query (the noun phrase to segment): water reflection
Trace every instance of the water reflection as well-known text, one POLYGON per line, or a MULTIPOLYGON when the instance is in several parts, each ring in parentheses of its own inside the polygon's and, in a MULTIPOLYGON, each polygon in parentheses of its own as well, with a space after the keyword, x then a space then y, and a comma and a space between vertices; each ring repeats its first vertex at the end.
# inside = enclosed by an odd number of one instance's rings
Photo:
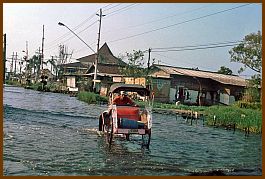
POLYGON ((205 174, 212 171, 220 171, 227 175, 261 175, 262 157, 262 150, 261 135, 252 135, 245 137, 244 133, 239 131, 234 132, 225 130, 220 128, 214 128, 203 126, 202 121, 191 124, 179 116, 176 121, 176 116, 157 114, 153 114, 153 123, 150 150, 141 148, 141 136, 132 136, 131 141, 128 141, 123 138, 116 137, 110 151, 103 135, 98 137, 98 116, 107 106, 89 105, 79 101, 75 98, 62 94, 44 93, 13 87, 4 87, 4 144, 3 152, 4 168, 4 175, 121 175, 194 175, 205 174), (40 105, 40 99, 42 102, 49 101, 48 105, 40 105))

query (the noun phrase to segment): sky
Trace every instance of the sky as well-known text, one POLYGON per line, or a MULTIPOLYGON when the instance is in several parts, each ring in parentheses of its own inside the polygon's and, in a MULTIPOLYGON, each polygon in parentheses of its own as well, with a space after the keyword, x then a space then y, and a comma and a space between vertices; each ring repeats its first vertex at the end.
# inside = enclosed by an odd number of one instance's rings
MULTIPOLYGON (((65 45, 68 49, 68 53, 72 53, 71 59, 67 62, 76 62, 76 59, 95 53, 90 48, 96 51, 97 45, 99 22, 99 10, 102 9, 103 16, 102 21, 100 37, 100 47, 106 42, 115 56, 120 57, 124 56, 126 52, 131 53, 135 50, 140 50, 144 52, 145 67, 147 63, 148 55, 147 49, 151 48, 151 57, 155 63, 186 68, 197 68, 208 71, 218 71, 222 65, 231 69, 235 75, 238 75, 238 69, 244 65, 230 61, 229 50, 250 33, 256 33, 262 30, 262 3, 215 3, 3 3, 3 32, 7 37, 7 71, 10 70, 10 62, 13 52, 17 52, 19 60, 26 54, 21 51, 26 50, 26 40, 28 44, 29 57, 32 57, 42 44, 43 26, 44 24, 44 58, 46 61, 53 56, 58 56, 59 52, 59 45, 65 45), (59 26, 57 22, 62 22, 79 36, 86 44, 79 39, 64 26, 59 26)), ((251 70, 247 70, 239 75, 244 78, 248 78, 255 73, 251 70)))

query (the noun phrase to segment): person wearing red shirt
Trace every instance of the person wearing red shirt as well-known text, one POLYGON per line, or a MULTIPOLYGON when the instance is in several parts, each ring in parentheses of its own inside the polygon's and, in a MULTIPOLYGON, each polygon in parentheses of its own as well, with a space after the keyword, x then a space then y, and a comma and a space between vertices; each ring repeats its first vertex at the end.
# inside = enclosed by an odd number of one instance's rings
POLYGON ((136 106, 136 104, 128 97, 126 92, 122 91, 121 90, 121 94, 118 96, 114 98, 113 103, 113 104, 118 105, 127 105, 136 106))

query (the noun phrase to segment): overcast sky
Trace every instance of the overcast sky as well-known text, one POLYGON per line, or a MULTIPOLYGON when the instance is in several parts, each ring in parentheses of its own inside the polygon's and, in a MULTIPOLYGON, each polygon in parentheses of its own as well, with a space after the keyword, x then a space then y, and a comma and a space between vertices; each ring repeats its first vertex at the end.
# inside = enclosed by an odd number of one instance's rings
MULTIPOLYGON (((73 52, 71 62, 75 62, 75 59, 94 53, 86 45, 75 36, 65 27, 58 25, 58 22, 62 22, 79 35, 90 47, 96 51, 99 20, 98 14, 101 7, 104 15, 102 19, 102 24, 100 46, 107 42, 114 55, 118 57, 123 55, 127 52, 131 53, 135 50, 145 51, 151 48, 151 59, 154 58, 156 63, 167 65, 189 68, 198 68, 202 70, 213 71, 217 71, 222 66, 230 67, 235 75, 237 71, 242 65, 237 63, 230 62, 230 58, 228 51, 232 48, 233 42, 237 42, 241 40, 247 35, 262 30, 262 5, 254 3, 252 4, 238 3, 185 3, 139 3, 135 4, 121 3, 95 3, 3 3, 3 32, 7 34, 7 58, 11 58, 13 52, 17 52, 20 59, 24 54, 22 51, 26 49, 26 41, 28 41, 29 52, 29 56, 33 56, 35 52, 41 45, 43 24, 45 29, 44 54, 44 58, 48 60, 52 56, 58 56, 59 44, 67 45, 69 53, 73 52)), ((250 70, 247 70, 242 77, 248 77, 254 73, 250 70)), ((148 53, 145 53, 145 60, 147 61, 148 53)), ((9 61, 7 65, 9 72, 9 61)))

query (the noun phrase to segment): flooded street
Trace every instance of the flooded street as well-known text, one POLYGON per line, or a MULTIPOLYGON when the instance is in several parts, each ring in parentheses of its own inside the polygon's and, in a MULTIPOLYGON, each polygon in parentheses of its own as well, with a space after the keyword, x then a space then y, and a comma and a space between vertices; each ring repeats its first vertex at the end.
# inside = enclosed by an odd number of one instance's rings
POLYGON ((184 176, 202 172, 220 171, 226 175, 262 175, 262 140, 261 135, 250 134, 247 138, 241 130, 235 132, 219 128, 208 127, 202 125, 202 121, 194 122, 192 126, 182 118, 171 115, 153 114, 153 122, 151 143, 149 150, 141 148, 141 139, 137 136, 133 137, 130 142, 120 138, 115 138, 111 151, 109 151, 104 137, 97 135, 99 114, 107 108, 103 105, 89 105, 65 94, 46 93, 9 86, 4 86, 4 112, 3 169, 4 175, 41 175, 56 176, 60 175, 69 176, 98 175, 165 175, 184 176))

